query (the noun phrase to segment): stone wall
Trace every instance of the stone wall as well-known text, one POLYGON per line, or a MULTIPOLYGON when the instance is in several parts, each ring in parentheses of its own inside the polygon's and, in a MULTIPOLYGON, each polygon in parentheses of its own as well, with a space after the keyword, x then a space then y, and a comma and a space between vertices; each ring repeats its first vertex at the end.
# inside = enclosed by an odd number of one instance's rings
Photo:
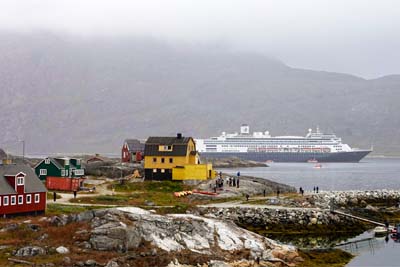
POLYGON ((199 209, 200 213, 206 217, 219 218, 217 219, 231 220, 237 224, 246 227, 252 227, 262 229, 278 231, 313 231, 318 232, 322 231, 326 232, 343 231, 362 228, 361 223, 353 219, 333 214, 329 210, 315 209, 284 208, 282 209, 256 208, 239 207, 235 208, 212 208, 204 207, 199 209))

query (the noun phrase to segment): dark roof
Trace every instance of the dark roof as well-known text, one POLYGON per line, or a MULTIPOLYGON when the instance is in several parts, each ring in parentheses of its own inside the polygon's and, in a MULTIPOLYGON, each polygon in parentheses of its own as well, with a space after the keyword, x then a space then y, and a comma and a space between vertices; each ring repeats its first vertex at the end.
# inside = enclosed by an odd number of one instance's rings
POLYGON ((7 181, 6 182, 5 176, 8 175, 14 176, 21 172, 26 173, 25 180, 25 193, 45 192, 47 191, 44 185, 36 175, 32 168, 26 165, 22 164, 11 164, 7 165, 0 165, 0 195, 9 194, 16 194, 15 189, 11 187, 7 181))
POLYGON ((7 155, 4 150, 0 148, 0 160, 6 159, 7 157, 7 155))
POLYGON ((184 137, 180 138, 174 137, 149 137, 146 142, 145 147, 144 155, 147 156, 186 156, 187 152, 187 146, 189 142, 192 138, 190 137, 184 137), (172 145, 172 151, 159 151, 159 145, 172 145))
MULTIPOLYGON (((74 158, 56 158, 48 157, 49 160, 50 158, 50 162, 52 162, 59 170, 64 169, 64 163, 65 159, 69 159, 70 168, 76 168, 76 167, 71 161, 71 159, 76 159, 74 158)), ((36 168, 43 162, 48 158, 44 159, 34 166, 34 168, 36 168)))
POLYGON ((128 150, 131 151, 144 151, 145 144, 140 142, 139 140, 135 139, 126 139, 125 142, 128 146, 128 150))

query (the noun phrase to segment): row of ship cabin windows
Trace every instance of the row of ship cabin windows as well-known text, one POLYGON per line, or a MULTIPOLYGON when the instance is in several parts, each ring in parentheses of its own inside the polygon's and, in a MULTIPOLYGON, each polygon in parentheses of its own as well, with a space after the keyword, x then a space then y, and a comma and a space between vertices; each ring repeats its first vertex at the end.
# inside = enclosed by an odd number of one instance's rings
MULTIPOLYGON (((17 196, 13 195, 15 196, 5 196, 1 197, 0 195, 0 206, 16 205, 17 203, 17 196), (9 201, 10 199, 10 203, 9 201)), ((18 205, 23 205, 24 203, 24 196, 22 195, 18 195, 18 205)), ((31 204, 32 202, 32 196, 33 195, 29 194, 27 195, 26 196, 26 204, 31 204)), ((40 201, 40 194, 35 194, 34 197, 34 203, 39 203, 40 201)))
MULTIPOLYGON (((161 162, 160 160, 161 163, 165 163, 165 158, 161 158, 161 162)), ((157 158, 153 158, 153 163, 157 163, 157 158)), ((173 158, 169 158, 169 163, 173 163, 173 158)))

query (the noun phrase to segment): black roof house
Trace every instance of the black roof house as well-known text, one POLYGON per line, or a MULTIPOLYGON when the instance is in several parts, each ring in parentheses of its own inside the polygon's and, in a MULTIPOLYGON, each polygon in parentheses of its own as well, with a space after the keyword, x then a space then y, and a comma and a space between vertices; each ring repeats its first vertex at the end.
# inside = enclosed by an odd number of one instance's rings
POLYGON ((145 156, 186 156, 187 150, 188 145, 190 140, 194 140, 190 137, 186 137, 178 136, 176 137, 149 137, 145 144, 145 150, 144 152, 145 156), (159 146, 161 145, 168 146, 172 146, 172 151, 159 151, 159 146))

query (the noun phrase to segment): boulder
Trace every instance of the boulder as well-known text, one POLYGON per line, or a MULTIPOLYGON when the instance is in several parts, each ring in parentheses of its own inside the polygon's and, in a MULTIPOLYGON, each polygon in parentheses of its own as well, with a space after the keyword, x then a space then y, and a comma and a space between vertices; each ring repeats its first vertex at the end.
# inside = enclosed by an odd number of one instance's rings
POLYGON ((69 249, 63 246, 60 246, 56 248, 57 253, 62 254, 68 254, 70 252, 69 249))
POLYGON ((42 248, 37 246, 28 246, 18 249, 16 253, 15 252, 15 256, 22 257, 30 257, 38 255, 45 255, 46 253, 45 249, 42 248))

